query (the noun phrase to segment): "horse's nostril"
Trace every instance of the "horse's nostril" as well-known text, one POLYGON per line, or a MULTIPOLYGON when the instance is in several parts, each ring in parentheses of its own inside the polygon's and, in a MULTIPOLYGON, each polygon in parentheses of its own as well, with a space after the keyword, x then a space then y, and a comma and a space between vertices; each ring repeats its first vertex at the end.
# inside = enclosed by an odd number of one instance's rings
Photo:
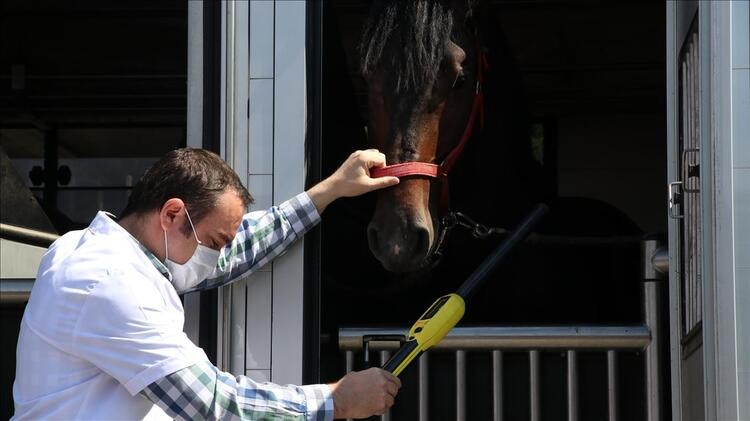
POLYGON ((427 254, 429 247, 429 231, 425 228, 420 227, 416 229, 416 238, 415 247, 413 251, 415 256, 421 257, 427 254))

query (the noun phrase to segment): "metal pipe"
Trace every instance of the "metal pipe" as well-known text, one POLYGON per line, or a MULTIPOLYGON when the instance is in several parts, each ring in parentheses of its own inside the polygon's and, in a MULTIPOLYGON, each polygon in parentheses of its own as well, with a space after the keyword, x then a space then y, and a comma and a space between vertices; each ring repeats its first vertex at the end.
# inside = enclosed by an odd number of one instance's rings
POLYGON ((652 256, 651 261, 653 266, 656 271, 664 276, 667 276, 669 271, 669 253, 668 249, 664 248, 659 248, 652 256))
POLYGON ((42 247, 48 247, 53 242, 59 238, 59 235, 52 233, 36 230, 9 224, 0 223, 0 237, 9 240, 42 247))
POLYGON ((578 412, 578 365, 577 352, 574 350, 567 350, 567 391, 568 421, 577 421, 579 417, 578 412))
MULTIPOLYGON (((632 326, 561 326, 519 327, 456 327, 440 342, 430 350, 454 350, 458 349, 471 350, 526 349, 645 349, 650 341, 650 332, 647 326, 641 325, 632 326)), ((363 349, 363 336, 404 335, 409 332, 405 329, 351 328, 340 328, 339 333, 339 349, 359 351, 363 349)), ((372 350, 387 349, 396 350, 399 344, 392 341, 377 341, 371 340, 369 345, 372 350)))
POLYGON ((539 377, 540 371, 539 350, 529 350, 530 396, 530 417, 531 421, 540 421, 540 382, 539 377))
POLYGON ((0 279, 0 304, 13 304, 24 303, 28 301, 34 282, 33 280, 0 279))
POLYGON ((608 396, 608 421, 617 421, 618 404, 617 395, 617 387, 618 377, 616 361, 616 350, 607 350, 608 396))
MULTIPOLYGON (((392 353, 388 350, 381 350, 380 353, 380 366, 384 365, 390 358, 391 354, 392 353)), ((389 408, 385 413, 381 415, 380 419, 382 420, 380 421, 391 421, 391 411, 389 408)))
MULTIPOLYGON (((224 159, 233 166, 234 139, 235 97, 234 93, 235 75, 234 70, 235 50, 235 2, 229 2, 224 5, 225 9, 226 28, 225 37, 226 54, 225 61, 226 86, 225 121, 225 144, 224 159)), ((223 367, 225 371, 232 372, 231 361, 231 329, 232 299, 233 292, 231 283, 219 289, 222 300, 221 314, 222 318, 221 334, 221 346, 223 367)))
POLYGON ((651 332, 651 341, 645 351, 646 406, 647 420, 652 421, 657 421, 662 419, 661 401, 662 384, 661 357, 661 342, 660 338, 661 334, 660 328, 661 324, 661 311, 660 307, 661 299, 661 281, 655 281, 653 282, 643 282, 642 289, 644 308, 644 319, 651 332))
POLYGON ((668 250, 662 246, 661 242, 655 239, 648 239, 641 242, 641 280, 656 280, 666 278, 669 268, 669 261, 668 250))
POLYGON ((503 417, 503 397, 502 393, 503 373, 503 366, 502 351, 498 350, 493 350, 492 353, 493 387, 493 421, 502 421, 503 417))
POLYGON ((346 358, 346 373, 352 372, 353 371, 354 363, 354 351, 350 350, 347 350, 345 354, 346 358))
POLYGON ((419 405, 419 421, 428 421, 429 419, 429 353, 423 353, 419 359, 419 399, 418 397, 419 405))
POLYGON ((455 352, 456 362, 456 421, 466 421, 466 351, 462 350, 458 350, 455 352))

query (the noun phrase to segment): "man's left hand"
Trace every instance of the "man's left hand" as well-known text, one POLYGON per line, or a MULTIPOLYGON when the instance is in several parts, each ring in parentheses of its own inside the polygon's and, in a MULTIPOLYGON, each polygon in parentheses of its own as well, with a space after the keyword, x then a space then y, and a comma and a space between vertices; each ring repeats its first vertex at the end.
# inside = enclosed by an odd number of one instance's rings
POLYGON ((375 190, 396 185, 400 180, 396 177, 388 176, 376 178, 370 177, 370 169, 387 165, 385 155, 374 149, 353 152, 342 165, 329 177, 310 189, 308 193, 320 214, 333 201, 341 197, 354 197, 375 190))

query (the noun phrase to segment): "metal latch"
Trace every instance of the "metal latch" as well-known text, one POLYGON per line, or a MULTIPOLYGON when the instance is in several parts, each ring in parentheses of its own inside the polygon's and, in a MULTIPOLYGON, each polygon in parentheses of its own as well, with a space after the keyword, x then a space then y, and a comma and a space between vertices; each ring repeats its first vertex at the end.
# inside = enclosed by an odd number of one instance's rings
POLYGON ((685 216, 681 213, 682 211, 682 202, 683 193, 677 190, 682 190, 683 182, 681 181, 673 181, 668 184, 669 216, 673 219, 681 219, 685 216), (679 189, 675 186, 679 185, 679 189))

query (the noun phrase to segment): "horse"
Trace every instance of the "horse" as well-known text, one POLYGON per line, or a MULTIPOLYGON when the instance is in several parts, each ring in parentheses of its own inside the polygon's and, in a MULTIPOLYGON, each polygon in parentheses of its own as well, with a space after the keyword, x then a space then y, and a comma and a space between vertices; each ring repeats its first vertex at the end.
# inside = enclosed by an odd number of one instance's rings
MULTIPOLYGON (((553 211, 537 233, 553 235, 639 234, 638 227, 622 213, 596 201, 554 199, 554 190, 545 185, 543 171, 529 140, 529 116, 525 111, 523 90, 513 56, 499 28, 494 27, 475 0, 401 1, 374 1, 358 49, 361 73, 367 90, 367 123, 361 122, 353 106, 355 95, 324 99, 325 137, 324 171, 330 171, 353 147, 376 148, 385 154, 390 169, 371 171, 403 171, 400 184, 370 196, 333 203, 322 229, 322 327, 324 338, 333 337, 338 326, 409 326, 436 297, 454 290, 503 238, 500 234, 478 241, 471 232, 454 229, 446 234, 443 223, 450 210, 458 210, 492 227, 510 228, 539 201, 550 202, 553 211)), ((637 277, 638 268, 630 265, 638 250, 576 249, 529 244, 522 246, 469 303, 463 324, 524 324, 606 322, 638 322, 638 284, 616 281, 637 277), (585 272, 581 270, 581 253, 590 256, 585 272), (603 296, 620 296, 614 304, 603 296)), ((324 92, 333 92, 347 78, 343 57, 331 57, 324 92)), ((340 374, 341 361, 333 340, 322 343, 322 373, 340 374)))
MULTIPOLYGON (((419 315, 402 309, 400 303, 428 305, 437 295, 453 291, 499 242, 502 234, 479 240, 471 232, 454 229, 448 233, 442 225, 449 210, 458 210, 491 227, 510 228, 538 202, 549 202, 553 212, 538 228, 538 233, 559 236, 640 235, 639 227, 620 211, 595 200, 555 198, 529 140, 529 121, 519 72, 514 65, 513 54, 503 34, 489 18, 483 4, 470 0, 433 0, 411 1, 373 1, 358 47, 360 69, 366 86, 368 113, 364 131, 347 100, 329 100, 331 137, 344 143, 325 146, 328 165, 337 163, 354 145, 379 149, 396 170, 411 162, 427 165, 434 175, 424 176, 422 167, 402 177, 399 184, 368 197, 334 204, 323 230, 323 240, 332 245, 322 253, 324 274, 335 287, 337 308, 350 323, 369 318, 357 314, 359 296, 398 310, 377 315, 383 322, 404 323, 419 315), (354 272, 358 283, 346 280, 354 272), (358 258, 341 260, 347 254, 358 258)), ((615 273, 615 279, 637 276, 637 267, 621 268, 637 257, 638 249, 630 247, 624 255, 618 250, 595 248, 546 247, 528 244, 520 248, 498 274, 505 281, 488 283, 487 293, 476 299, 508 300, 507 306, 471 304, 466 318, 489 323, 583 322, 614 311, 613 320, 638 320, 639 308, 620 308, 595 297, 605 289, 613 289, 616 296, 638 297, 638 288, 626 283, 600 284, 604 273, 615 273), (591 253, 585 269, 578 257, 582 253, 591 253)), ((343 74, 329 73, 328 87, 340 86, 343 74)), ((332 70, 347 67, 334 56, 332 70)))
POLYGON ((472 20, 472 4, 467 1, 439 2, 409 2, 387 1, 374 4, 371 19, 365 29, 361 49, 361 69, 367 82, 369 114, 368 135, 371 146, 383 152, 387 161, 403 179, 397 187, 380 192, 374 214, 367 231, 370 250, 386 269, 393 272, 411 272, 423 268, 438 241, 441 215, 448 199, 447 174, 471 135, 477 114, 482 112, 481 74, 485 65, 476 27, 472 20), (417 169, 410 172, 410 165, 417 169))

